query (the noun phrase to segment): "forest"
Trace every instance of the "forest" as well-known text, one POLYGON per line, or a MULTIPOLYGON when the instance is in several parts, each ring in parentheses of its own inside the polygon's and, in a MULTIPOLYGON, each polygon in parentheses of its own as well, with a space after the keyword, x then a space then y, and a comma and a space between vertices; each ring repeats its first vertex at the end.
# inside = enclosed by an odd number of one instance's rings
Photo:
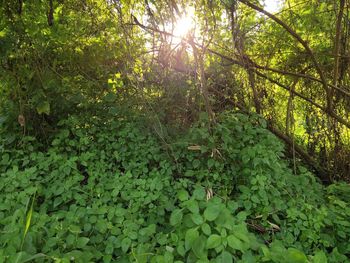
POLYGON ((0 0, 0 263, 49 262, 65 263, 70 262, 207 263, 259 262, 284 263, 350 263, 350 0, 0 0))

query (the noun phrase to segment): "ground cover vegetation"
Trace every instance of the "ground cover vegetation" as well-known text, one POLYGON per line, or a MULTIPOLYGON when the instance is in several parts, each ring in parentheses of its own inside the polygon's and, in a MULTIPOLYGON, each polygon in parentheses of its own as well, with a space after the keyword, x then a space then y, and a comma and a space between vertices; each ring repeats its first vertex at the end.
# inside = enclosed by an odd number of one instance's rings
POLYGON ((349 1, 307 1, 291 0, 281 1, 279 10, 270 12, 264 2, 240 0, 212 1, 147 1, 90 0, 82 1, 50 0, 46 1, 13 0, 0 3, 0 262, 257 262, 350 262, 350 210, 349 27, 349 1))

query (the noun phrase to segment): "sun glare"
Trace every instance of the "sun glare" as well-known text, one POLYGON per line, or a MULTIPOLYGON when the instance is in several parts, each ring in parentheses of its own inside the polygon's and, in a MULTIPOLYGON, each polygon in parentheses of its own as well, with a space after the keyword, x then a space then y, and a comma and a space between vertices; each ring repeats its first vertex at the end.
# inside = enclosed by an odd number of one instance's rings
POLYGON ((281 8, 281 1, 279 0, 264 0, 264 9, 270 13, 274 13, 278 12, 281 8))
POLYGON ((184 14, 180 17, 179 17, 175 23, 173 30, 173 35, 175 36, 172 41, 175 45, 181 42, 184 37, 192 30, 193 30, 195 26, 194 17, 194 8, 188 8, 184 14))
POLYGON ((189 16, 186 16, 182 17, 178 20, 177 21, 174 28, 173 34, 178 37, 185 37, 189 31, 193 28, 193 18, 189 16))

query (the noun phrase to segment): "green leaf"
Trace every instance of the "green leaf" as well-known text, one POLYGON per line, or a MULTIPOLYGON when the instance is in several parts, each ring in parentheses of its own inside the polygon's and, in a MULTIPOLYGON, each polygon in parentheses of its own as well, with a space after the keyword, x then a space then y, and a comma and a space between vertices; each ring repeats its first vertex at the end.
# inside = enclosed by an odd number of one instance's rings
POLYGON ((172 213, 170 217, 170 223, 173 227, 174 226, 180 223, 183 217, 183 213, 181 209, 175 209, 172 213))
POLYGON ((314 258, 313 256, 313 263, 327 263, 327 259, 326 254, 322 251, 317 251, 315 254, 314 258))
POLYGON ((208 167, 210 168, 214 166, 215 162, 215 160, 213 159, 209 159, 207 163, 208 167))
POLYGON ((103 99, 107 102, 113 102, 115 101, 117 97, 114 93, 111 92, 106 95, 105 96, 103 99))
POLYGON ((178 254, 182 256, 183 257, 184 257, 186 252, 184 247, 182 243, 181 245, 179 245, 177 246, 177 250, 178 254))
POLYGON ((69 227, 69 231, 71 231, 73 233, 80 233, 81 231, 81 230, 80 226, 74 225, 70 225, 69 227))
POLYGON ((241 240, 247 243, 251 242, 250 241, 248 235, 248 231, 245 224, 243 223, 241 224, 240 224, 233 226, 232 231, 234 235, 235 236, 241 240))
POLYGON ((198 200, 204 200, 206 195, 205 191, 203 187, 196 187, 196 188, 193 192, 193 197, 198 200))
POLYGON ((174 258, 173 254, 171 252, 167 251, 164 253, 164 259, 165 263, 166 263, 170 262, 169 263, 173 262, 174 258))
POLYGON ((232 255, 228 252, 227 251, 223 251, 220 256, 219 259, 218 261, 217 259, 217 262, 224 263, 232 263, 233 261, 232 255))
POLYGON ((38 113, 39 114, 43 114, 43 113, 47 115, 51 114, 50 113, 50 105, 48 101, 42 101, 37 105, 36 109, 38 113))
POLYGON ((227 238, 228 245, 232 248, 236 250, 238 250, 244 252, 245 249, 244 248, 242 241, 237 238, 233 235, 229 235, 227 238))
POLYGON ((123 252, 126 253, 128 250, 131 244, 131 239, 127 237, 123 239, 121 243, 121 247, 123 252))
MULTIPOLYGON (((19 263, 32 262, 36 262, 35 259, 37 259, 41 258, 46 257, 46 255, 41 253, 35 254, 36 255, 31 255, 26 252, 23 251, 16 254, 17 256, 15 261, 14 262, 16 263, 21 262, 19 263)), ((0 260, 2 263, 2 261, 1 254, 0 255, 0 260)))
POLYGON ((0 162, 4 165, 8 164, 10 158, 9 154, 3 154, 2 157, 2 162, 0 162))
POLYGON ((286 257, 288 261, 288 262, 292 263, 304 263, 308 262, 306 255, 302 252, 297 249, 293 248, 289 248, 287 251, 287 255, 286 257))
POLYGON ((77 247, 80 248, 81 248, 85 247, 87 243, 88 243, 90 239, 86 237, 79 237, 77 240, 77 247))
POLYGON ((214 234, 210 236, 209 237, 207 240, 206 247, 209 249, 215 248, 219 246, 220 245, 222 240, 221 237, 221 236, 214 234))
POLYGON ((206 257, 205 242, 205 238, 203 236, 199 236, 193 243, 192 246, 192 250, 196 256, 197 258, 201 258, 206 257))
POLYGON ((66 238, 66 243, 68 246, 72 246, 75 242, 75 235, 71 234, 69 234, 66 238))
POLYGON ((105 252, 107 255, 111 255, 113 253, 114 249, 114 247, 112 243, 108 243, 105 248, 105 252))
POLYGON ((193 168, 198 168, 200 165, 200 161, 197 159, 196 159, 192 162, 193 168))
POLYGON ((260 202, 258 196, 254 195, 253 196, 252 194, 251 199, 254 203, 259 203, 260 202))
MULTIPOLYGON (((26 216, 25 227, 22 239, 22 242, 21 247, 22 247, 26 236, 30 226, 33 212, 34 202, 36 194, 36 192, 32 198, 32 201, 29 209, 26 216)), ((28 201, 29 203, 29 200, 28 201)))
POLYGON ((211 233, 211 229, 210 226, 206 223, 204 223, 201 227, 202 230, 204 234, 206 234, 208 237, 211 233))
POLYGON ((218 204, 211 204, 205 209, 204 214, 204 218, 209 221, 213 221, 217 218, 220 213, 221 209, 221 206, 218 204))
POLYGON ((199 209, 198 202, 196 200, 192 199, 185 202, 185 207, 194 214, 199 213, 199 209))
POLYGON ((174 234, 176 233, 171 233, 170 236, 171 236, 171 240, 176 243, 177 243, 179 239, 178 235, 174 234))
POLYGON ((186 250, 187 250, 191 249, 193 242, 199 237, 199 233, 197 229, 198 228, 194 228, 187 230, 187 231, 185 235, 185 246, 186 250))
POLYGON ((199 214, 191 214, 191 218, 193 222, 197 225, 201 225, 203 223, 203 219, 201 215, 199 214))
POLYGON ((183 189, 181 189, 178 193, 178 197, 180 201, 185 201, 189 199, 189 195, 187 191, 183 189))

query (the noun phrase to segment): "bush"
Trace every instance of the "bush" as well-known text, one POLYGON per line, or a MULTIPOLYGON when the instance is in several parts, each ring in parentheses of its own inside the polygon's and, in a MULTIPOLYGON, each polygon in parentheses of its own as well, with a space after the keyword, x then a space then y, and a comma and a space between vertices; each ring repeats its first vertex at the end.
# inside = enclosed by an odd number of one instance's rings
POLYGON ((263 120, 257 116, 249 116, 238 113, 226 113, 221 115, 216 126, 209 131, 205 117, 185 134, 173 139, 159 140, 145 123, 135 118, 96 116, 86 119, 73 116, 60 123, 59 131, 50 141, 50 146, 46 149, 33 138, 26 137, 17 148, 4 147, 1 154, 0 169, 0 259, 7 262, 46 261, 69 262, 109 261, 129 262, 328 262, 348 262, 350 251, 348 241, 350 237, 349 185, 339 184, 323 187, 308 170, 299 165, 297 175, 293 174, 282 154, 283 146, 266 128, 263 120))

